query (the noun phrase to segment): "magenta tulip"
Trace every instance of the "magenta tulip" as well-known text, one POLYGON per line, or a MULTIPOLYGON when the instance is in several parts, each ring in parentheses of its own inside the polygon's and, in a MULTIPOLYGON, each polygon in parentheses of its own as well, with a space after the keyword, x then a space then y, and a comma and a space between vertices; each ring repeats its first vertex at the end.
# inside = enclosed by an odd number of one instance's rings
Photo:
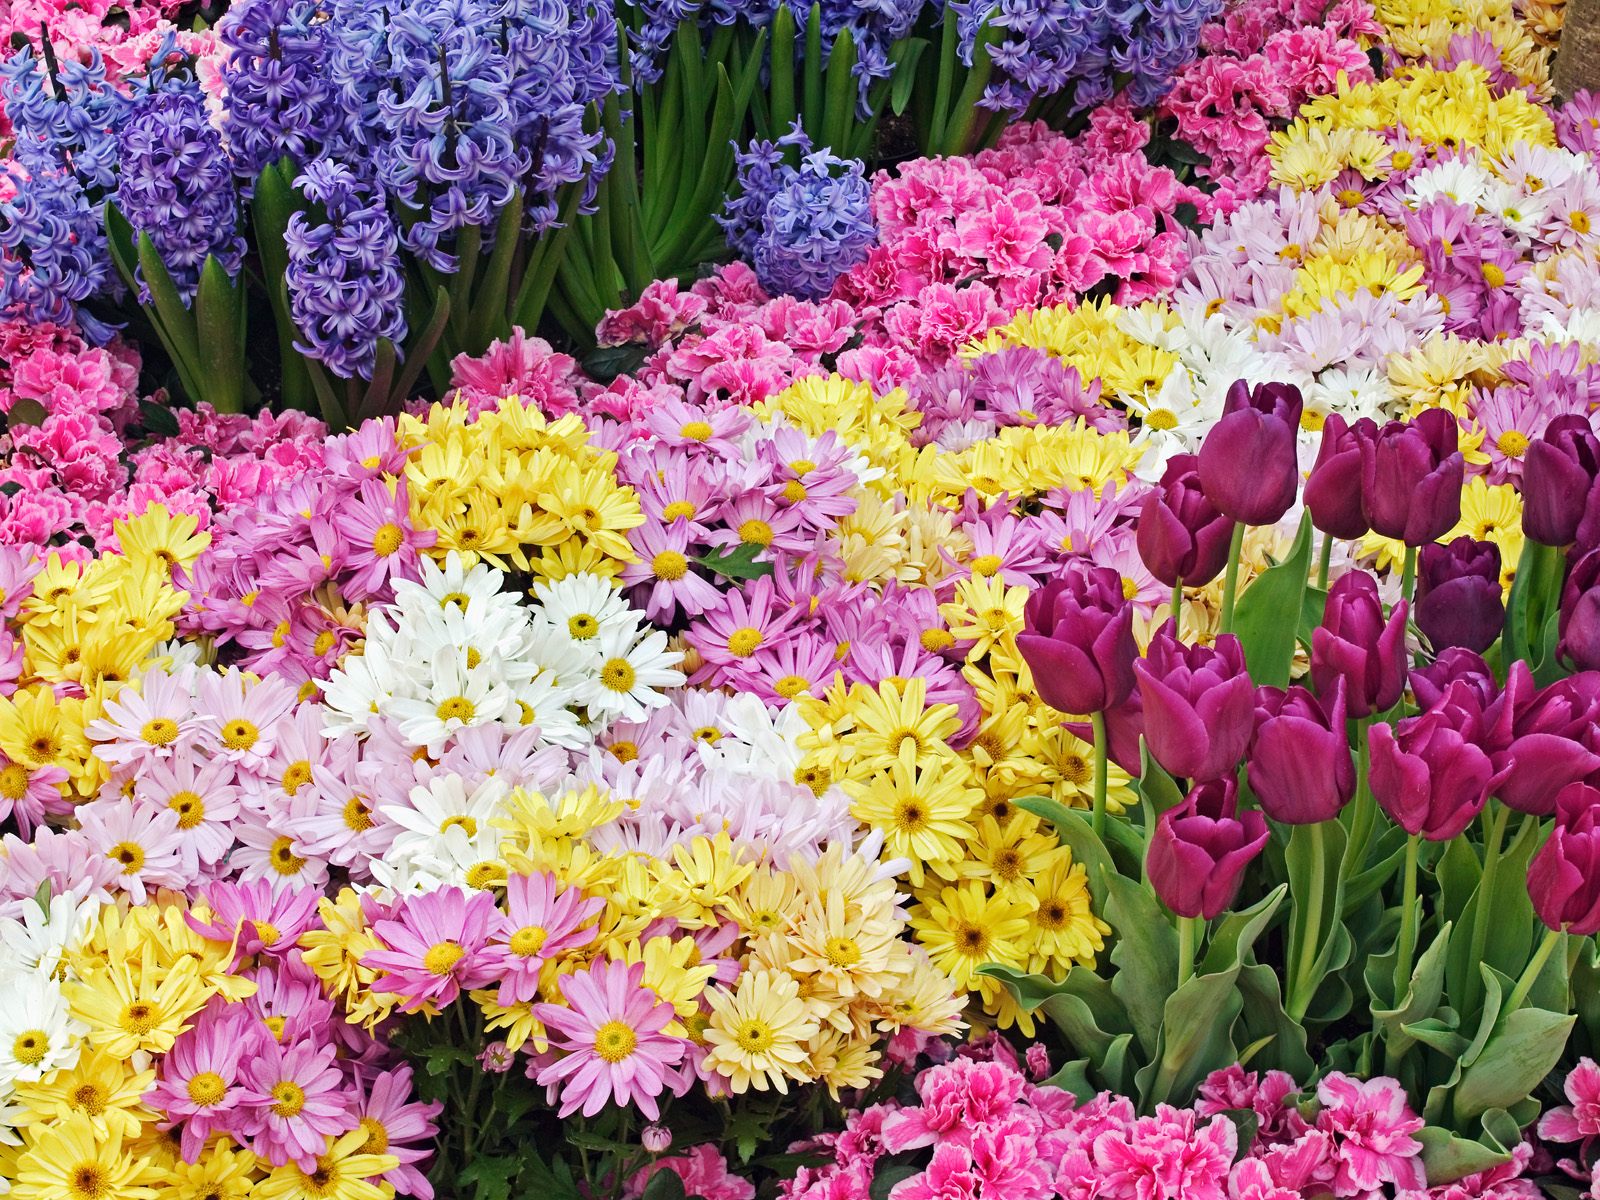
POLYGON ((1200 482, 1195 455, 1178 455, 1169 460, 1159 484, 1145 500, 1137 523, 1136 542, 1142 560, 1154 576, 1170 588, 1180 581, 1191 586, 1202 586, 1216 577, 1226 565, 1233 523, 1207 499, 1200 482))
POLYGON ((1465 462, 1459 448, 1459 429, 1455 416, 1444 409, 1427 409, 1410 422, 1389 422, 1372 441, 1361 445, 1363 502, 1369 526, 1381 536, 1400 539, 1408 546, 1422 546, 1438 540, 1458 523, 1465 462))
POLYGON ((1143 707, 1145 738, 1151 754, 1164 769, 1176 776, 1205 782, 1235 771, 1248 745, 1254 724, 1254 688, 1247 673, 1241 643, 1232 635, 1221 635, 1213 647, 1184 645, 1177 637, 1171 620, 1151 640, 1145 657, 1134 665, 1143 707))
POLYGON ((1134 688, 1133 663, 1138 654, 1132 631, 1133 609, 1123 593, 1121 576, 1114 569, 1090 566, 1075 559, 1059 577, 1031 594, 1025 606, 1025 631, 1017 636, 1017 647, 1028 664, 1040 697, 1051 707, 1065 713, 1083 715, 1103 712, 1122 703, 1134 688))
POLYGON ((1311 676, 1319 694, 1328 695, 1336 680, 1343 680, 1349 715, 1358 718, 1390 709, 1404 692, 1407 670, 1405 640, 1407 605, 1401 601, 1385 619, 1375 580, 1364 571, 1351 571, 1340 577, 1329 590, 1322 624, 1312 632, 1311 676))
POLYGON ((1228 519, 1248 525, 1270 525, 1276 523, 1294 503, 1300 481, 1296 446, 1303 403, 1299 389, 1290 384, 1262 383, 1251 389, 1242 379, 1230 387, 1221 417, 1204 438, 1198 457, 1198 474, 1207 497, 1228 519))
POLYGON ((1577 782, 1564 789, 1557 800, 1556 823, 1548 839, 1531 860, 1528 871, 1528 890, 1535 911, 1548 928, 1586 937, 1600 932, 1600 789, 1577 782))
POLYGON ((1182 917, 1212 919, 1228 908, 1236 896, 1244 870, 1263 848, 1270 834, 1264 817, 1257 810, 1237 811, 1235 780, 1230 778, 1202 784, 1191 791, 1183 803, 1161 815, 1147 852, 1147 868, 1152 888, 1171 911, 1182 917))
POLYGON ((1284 690, 1264 686, 1256 692, 1256 730, 1249 756, 1248 781, 1263 810, 1274 820, 1287 824, 1312 824, 1335 817, 1355 793, 1355 772, 1345 725, 1344 681, 1336 680, 1329 696, 1321 700, 1300 686, 1284 690))

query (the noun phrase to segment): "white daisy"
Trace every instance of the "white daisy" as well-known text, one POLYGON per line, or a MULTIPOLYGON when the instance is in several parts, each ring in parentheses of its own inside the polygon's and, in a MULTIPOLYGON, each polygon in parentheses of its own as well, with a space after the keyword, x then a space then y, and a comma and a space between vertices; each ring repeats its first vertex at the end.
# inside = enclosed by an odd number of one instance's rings
POLYGON ((519 716, 514 689, 488 663, 469 668, 466 655, 452 647, 418 647, 419 651, 431 652, 433 674, 417 696, 395 696, 379 706, 382 712, 396 721, 403 736, 413 745, 426 746, 436 758, 451 735, 459 729, 496 721, 516 722, 519 716))
POLYGON ((413 856, 417 850, 427 851, 451 829, 459 827, 470 838, 489 828, 499 806, 510 789, 502 780, 490 777, 469 791, 466 780, 459 775, 442 773, 410 791, 407 804, 382 804, 378 809, 378 816, 400 828, 391 845, 391 856, 413 856))
POLYGON ((550 673, 542 671, 531 680, 515 689, 515 699, 519 712, 512 724, 537 728, 541 741, 570 749, 580 749, 590 744, 593 737, 570 708, 583 687, 592 684, 592 675, 584 674, 569 686, 560 685, 550 673))
POLYGON ((54 976, 66 954, 82 941, 99 912, 100 903, 68 894, 51 896, 46 906, 30 900, 23 904, 18 917, 0 917, 0 970, 12 969, 54 976))
POLYGON ((576 700, 588 706, 591 714, 637 721, 643 718, 648 710, 668 704, 667 696, 655 689, 682 686, 686 677, 676 668, 683 654, 667 649, 667 633, 654 629, 637 641, 629 630, 617 630, 601 636, 598 643, 600 666, 595 676, 579 688, 576 700))
POLYGON ((602 633, 618 628, 637 628, 638 616, 608 579, 586 572, 579 572, 554 581, 538 581, 530 590, 540 606, 536 616, 536 626, 548 627, 585 649, 591 649, 602 633))
POLYGON ((0 1088, 7 1091, 18 1082, 37 1082, 50 1072, 75 1065, 87 1026, 71 1017, 59 984, 50 976, 35 972, 0 972, 0 994, 6 998, 0 1006, 0 1088))

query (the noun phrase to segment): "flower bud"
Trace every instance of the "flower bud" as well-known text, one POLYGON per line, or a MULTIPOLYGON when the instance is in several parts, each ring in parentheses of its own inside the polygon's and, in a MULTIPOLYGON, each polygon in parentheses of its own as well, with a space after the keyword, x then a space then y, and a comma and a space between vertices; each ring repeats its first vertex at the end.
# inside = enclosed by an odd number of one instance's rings
POLYGON ((1501 559, 1498 546, 1463 536, 1446 545, 1434 543, 1423 547, 1419 553, 1415 615, 1417 626, 1436 651, 1460 646, 1481 654, 1500 636, 1506 617, 1500 580, 1501 559))
POLYGON ((1125 701, 1134 686, 1133 662, 1138 653, 1132 631, 1133 609, 1123 594, 1121 577, 1115 570, 1073 561, 1061 576, 1031 594, 1025 608, 1025 631, 1017 636, 1017 645, 1032 674, 1037 691, 1045 703, 1063 713, 1081 715, 1102 712, 1125 701))
POLYGON ((1399 539, 1409 546, 1422 546, 1438 540, 1458 523, 1465 462, 1459 448, 1459 428, 1454 414, 1442 409, 1428 409, 1409 422, 1394 421, 1383 427, 1372 441, 1361 445, 1363 504, 1371 529, 1382 536, 1399 539))
POLYGON ((1204 783, 1190 792, 1184 803, 1163 814, 1151 839, 1146 863, 1152 887, 1166 906, 1179 916, 1212 919, 1229 907, 1238 891, 1244 870, 1264 846, 1270 834, 1263 815, 1255 810, 1237 812, 1235 780, 1230 778, 1204 783))
POLYGON ((1145 500, 1137 523, 1136 542, 1142 561, 1157 579, 1171 588, 1181 580, 1190 586, 1202 586, 1216 577, 1226 565, 1234 521, 1220 513, 1203 492, 1197 469, 1198 459, 1192 455, 1177 455, 1169 461, 1159 484, 1145 500))
POLYGON ((1208 500, 1227 518, 1249 525, 1272 525, 1282 518, 1294 502, 1300 482, 1297 442, 1303 402, 1299 389, 1290 384, 1262 383, 1251 390, 1242 379, 1230 387, 1221 417, 1203 441, 1198 458, 1198 474, 1208 500))
POLYGON ((1345 726, 1344 680, 1336 679, 1329 695, 1321 700, 1302 687, 1257 689, 1256 697, 1256 730, 1248 767, 1248 782, 1262 808, 1273 820, 1288 824, 1312 824, 1335 817, 1355 792, 1355 773, 1345 726))

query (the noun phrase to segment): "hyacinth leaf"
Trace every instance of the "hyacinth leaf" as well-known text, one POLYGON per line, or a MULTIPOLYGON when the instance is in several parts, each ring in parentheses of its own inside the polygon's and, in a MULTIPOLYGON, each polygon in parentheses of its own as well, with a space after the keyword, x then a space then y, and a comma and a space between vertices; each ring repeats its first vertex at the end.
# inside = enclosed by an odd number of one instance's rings
POLYGON ((795 49, 796 29, 792 8, 787 4, 778 4, 771 22, 770 80, 768 89, 769 117, 768 129, 774 136, 781 135, 791 127, 797 115, 795 92, 795 49))
POLYGON ((286 405, 308 411, 315 399, 305 359, 294 346, 298 333, 292 318, 284 284, 288 262, 285 239, 289 218, 301 203, 293 187, 296 169, 289 159, 281 159, 266 167, 257 178, 251 208, 266 290, 277 330, 282 394, 286 405))
POLYGON ((576 256, 567 256, 566 249, 582 193, 581 185, 575 183, 567 185, 558 216, 558 228, 537 240, 530 254, 511 312, 511 324, 527 330, 536 329, 542 319, 558 270, 568 266, 577 267, 576 256))
POLYGON ((406 351, 404 365, 388 398, 384 412, 397 412, 411 393, 424 367, 438 345, 448 321, 451 306, 449 296, 445 289, 441 288, 435 292, 433 307, 428 324, 414 336, 406 351))
POLYGON ((805 129, 814 142, 822 142, 821 120, 823 113, 825 86, 822 40, 822 12, 820 3, 812 3, 806 25, 804 57, 802 61, 802 116, 805 129))
POLYGON ((853 72, 857 59, 857 51, 853 37, 847 28, 839 31, 832 45, 826 70, 825 98, 820 123, 823 135, 821 144, 834 148, 838 154, 850 153, 851 130, 855 126, 857 85, 853 72))
POLYGON ((524 193, 518 188, 497 219, 493 248, 466 323, 468 353, 482 353, 493 340, 507 336, 510 332, 507 309, 511 272, 519 241, 524 210, 524 193))
POLYGON ((993 51, 1004 39, 1005 31, 986 22, 981 28, 972 51, 972 61, 967 70, 965 82, 952 107, 949 122, 944 129, 941 146, 935 152, 949 155, 966 153, 973 147, 968 145, 978 121, 985 112, 979 105, 992 75, 994 64, 993 51))
POLYGON ((375 349, 373 370, 369 381, 351 421, 352 426, 371 416, 381 415, 393 392, 394 377, 397 361, 396 347, 391 339, 384 337, 378 339, 375 349))
POLYGON ((1294 542, 1286 558, 1257 577, 1240 597, 1235 613, 1235 631, 1241 643, 1252 680, 1259 686, 1286 687, 1295 649, 1311 560, 1312 533, 1309 514, 1305 514, 1294 542), (1295 614, 1294 620, 1286 620, 1284 614, 1295 614))
POLYGON ((913 37, 898 41, 891 51, 892 79, 889 100, 890 110, 897 116, 903 115, 909 105, 918 76, 918 66, 923 55, 932 44, 927 38, 913 37))
POLYGON ((687 203, 681 206, 682 212, 676 211, 658 253, 658 259, 666 270, 671 271, 691 242, 704 228, 706 217, 715 201, 725 190, 728 169, 731 165, 732 140, 743 115, 743 109, 736 106, 734 90, 726 70, 719 63, 717 67, 716 100, 710 123, 712 146, 719 147, 708 154, 706 168, 687 203))
POLYGON ((242 413, 245 398, 244 325, 246 316, 242 284, 229 277, 221 262, 213 255, 208 255, 201 272, 193 309, 204 397, 219 413, 242 413))
POLYGON ((1464 1071, 1454 1095, 1454 1115, 1458 1122, 1468 1121, 1492 1108, 1507 1108, 1528 1097, 1558 1063, 1577 1017, 1567 1013, 1524 1007, 1505 1015, 1477 1058, 1464 1071))
POLYGON ((959 68, 957 23, 946 15, 942 25, 939 55, 933 68, 933 101, 926 108, 925 122, 921 115, 922 106, 917 106, 922 147, 925 153, 937 153, 937 147, 942 146, 951 98, 954 92, 956 74, 959 68))
POLYGON ((147 234, 140 233, 135 244, 140 273, 149 295, 155 323, 187 393, 196 400, 204 397, 201 361, 194 324, 194 316, 185 305, 155 246, 147 234))

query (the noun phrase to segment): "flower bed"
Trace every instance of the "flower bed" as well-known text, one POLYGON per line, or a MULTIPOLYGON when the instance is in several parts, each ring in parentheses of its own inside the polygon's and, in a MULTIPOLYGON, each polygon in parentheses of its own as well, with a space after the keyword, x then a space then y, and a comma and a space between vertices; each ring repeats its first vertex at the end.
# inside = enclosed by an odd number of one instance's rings
POLYGON ((0 1192, 75 1200, 440 1197, 665 1200, 1247 1200, 1599 1196, 1600 1080, 1600 490, 1600 106, 1550 95, 1560 4, 1142 3, 1118 11, 1039 4, 720 4, 238 1, 2 9, 0 265, 0 1192))

